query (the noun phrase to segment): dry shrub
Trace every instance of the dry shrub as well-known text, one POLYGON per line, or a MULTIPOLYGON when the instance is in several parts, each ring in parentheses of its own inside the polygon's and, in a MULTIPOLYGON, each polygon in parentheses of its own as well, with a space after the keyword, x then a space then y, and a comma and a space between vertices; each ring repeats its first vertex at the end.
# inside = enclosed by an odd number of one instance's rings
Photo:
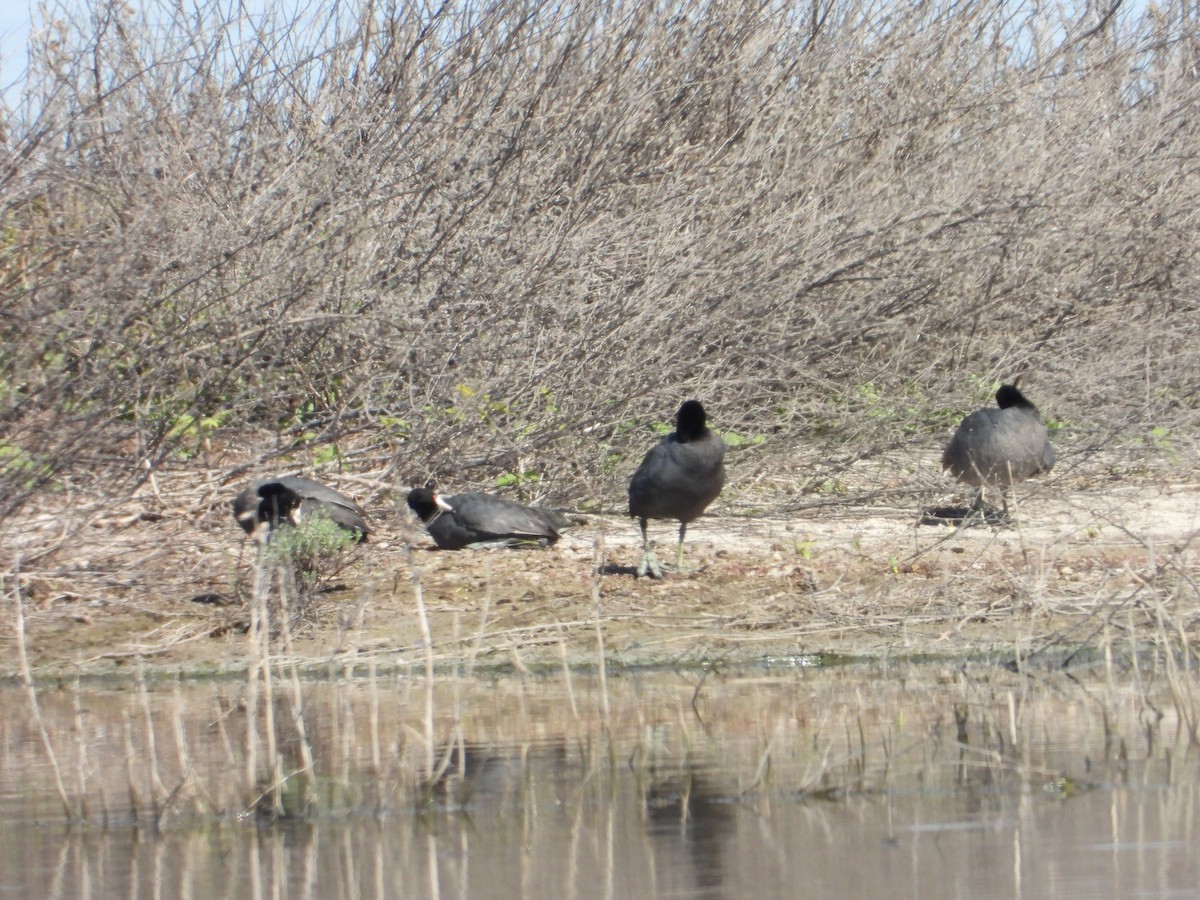
POLYGON ((1080 449, 1115 439, 1141 451, 1150 427, 1177 454, 1193 454, 1197 401, 1198 78, 1196 13, 1178 0, 1103 17, 1085 3, 1058 13, 1023 4, 635 3, 569 5, 532 0, 456 5, 344 3, 297 21, 240 18, 208 0, 189 13, 162 1, 140 14, 119 2, 53 7, 37 37, 25 93, 4 115, 0 339, 0 519, 46 488, 121 495, 166 464, 181 465, 213 443, 238 447, 240 463, 331 460, 407 484, 433 476, 453 485, 505 475, 561 502, 614 501, 649 433, 686 395, 702 397, 720 428, 767 443, 738 461, 741 472, 935 442, 933 432, 987 395, 996 380, 1028 369, 1036 399, 1072 427, 1080 449))

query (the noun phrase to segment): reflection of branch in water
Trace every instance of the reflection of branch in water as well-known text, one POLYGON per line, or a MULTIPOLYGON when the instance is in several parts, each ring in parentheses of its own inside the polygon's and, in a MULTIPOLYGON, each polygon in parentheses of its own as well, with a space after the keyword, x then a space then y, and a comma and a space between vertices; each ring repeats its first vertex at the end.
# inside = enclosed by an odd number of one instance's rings
POLYGON ((736 830, 737 822, 738 798, 722 791, 717 783, 707 779, 700 765, 692 764, 649 785, 644 796, 648 836, 652 844, 667 854, 681 847, 687 853, 696 888, 701 891, 720 886, 723 880, 723 852, 736 830))

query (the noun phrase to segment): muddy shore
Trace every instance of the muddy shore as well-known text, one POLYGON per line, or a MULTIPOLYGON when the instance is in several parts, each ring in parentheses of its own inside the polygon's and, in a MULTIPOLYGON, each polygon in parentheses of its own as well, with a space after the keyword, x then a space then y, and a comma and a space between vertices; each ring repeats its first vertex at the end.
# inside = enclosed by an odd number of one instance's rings
MULTIPOLYGON (((596 663, 601 649, 610 664, 704 665, 825 658, 968 657, 984 654, 1035 661, 1111 644, 1154 644, 1189 633, 1200 613, 1197 591, 1200 488, 1186 479, 1127 477, 1030 486, 1022 493, 1016 525, 965 529, 922 521, 921 511, 962 495, 805 498, 792 511, 760 510, 740 498, 723 499, 688 531, 687 561, 695 570, 656 581, 633 576, 640 543, 636 523, 619 513, 590 513, 553 548, 542 551, 440 552, 404 511, 375 505, 378 532, 329 582, 342 588, 315 596, 293 634, 292 653, 315 671, 366 665, 399 669, 425 662, 419 592, 436 663, 516 670, 596 663)), ((225 487, 211 484, 202 503, 187 507, 163 485, 138 508, 98 517, 53 555, 32 553, 49 542, 59 520, 48 513, 22 530, 27 556, 18 573, 29 666, 36 676, 117 674, 132 667, 188 676, 237 671, 245 667, 247 608, 254 553, 228 515, 225 487)), ((7 676, 19 671, 10 601, 0 639, 7 676)), ((651 532, 664 559, 674 550, 675 526, 661 521, 651 532)))

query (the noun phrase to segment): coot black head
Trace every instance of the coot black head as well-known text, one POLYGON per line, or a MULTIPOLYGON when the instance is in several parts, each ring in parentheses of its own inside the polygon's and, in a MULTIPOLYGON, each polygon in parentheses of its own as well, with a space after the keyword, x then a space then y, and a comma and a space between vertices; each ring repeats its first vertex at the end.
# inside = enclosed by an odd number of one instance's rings
POLYGON ((332 488, 308 478, 296 476, 283 476, 259 479, 239 493, 233 502, 233 513, 240 526, 250 535, 267 540, 274 529, 287 525, 298 526, 303 520, 324 515, 344 530, 354 533, 359 540, 365 540, 371 530, 365 521, 365 514, 355 501, 332 488))
POLYGON ((1005 384, 1000 387, 995 395, 996 403, 1000 409, 1006 409, 1019 407, 1036 409, 1032 403, 1027 399, 1019 389, 1016 382, 1012 384, 1005 384))
POLYGON ((449 507, 431 488, 418 488, 410 491, 407 496, 407 504, 424 523, 429 521, 444 511, 450 511, 449 507))
POLYGON ((676 415, 676 433, 681 442, 700 440, 708 433, 706 412, 700 401, 694 400, 687 400, 682 403, 676 415))

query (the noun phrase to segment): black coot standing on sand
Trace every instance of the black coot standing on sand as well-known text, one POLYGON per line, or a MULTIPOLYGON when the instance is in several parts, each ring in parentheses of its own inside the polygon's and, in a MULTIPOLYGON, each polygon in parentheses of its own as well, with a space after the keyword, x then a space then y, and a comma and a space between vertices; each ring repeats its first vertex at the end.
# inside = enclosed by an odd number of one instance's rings
POLYGON ((663 571, 650 546, 647 533, 647 523, 650 518, 676 519, 680 521, 676 568, 682 571, 684 540, 688 523, 698 518, 719 494, 725 482, 724 456, 726 447, 721 437, 708 428, 705 409, 698 400, 687 400, 681 404, 676 417, 676 429, 648 452, 629 482, 629 515, 639 518, 643 541, 643 552, 637 571, 639 576, 662 577, 663 571))
POLYGON ((560 532, 574 524, 568 517, 556 511, 526 506, 503 497, 482 493, 462 493, 443 498, 430 488, 417 488, 408 493, 407 504, 421 520, 439 548, 448 550, 508 547, 513 548, 553 545, 560 538, 560 532))
POLYGON ((1019 378, 1012 384, 1002 385, 996 393, 997 408, 984 408, 971 413, 963 419, 943 454, 942 467, 960 481, 979 487, 971 510, 982 513, 984 487, 991 486, 999 489, 1006 518, 1008 513, 1006 492, 1009 486, 1052 469, 1055 459, 1047 428, 1037 408, 1018 389, 1019 378))
POLYGON ((247 534, 264 541, 269 540, 271 532, 282 525, 296 526, 317 516, 325 516, 341 528, 356 535, 359 541, 364 541, 371 530, 367 524, 363 510, 347 496, 319 482, 299 476, 284 476, 260 479, 239 493, 233 503, 233 514, 247 534))

